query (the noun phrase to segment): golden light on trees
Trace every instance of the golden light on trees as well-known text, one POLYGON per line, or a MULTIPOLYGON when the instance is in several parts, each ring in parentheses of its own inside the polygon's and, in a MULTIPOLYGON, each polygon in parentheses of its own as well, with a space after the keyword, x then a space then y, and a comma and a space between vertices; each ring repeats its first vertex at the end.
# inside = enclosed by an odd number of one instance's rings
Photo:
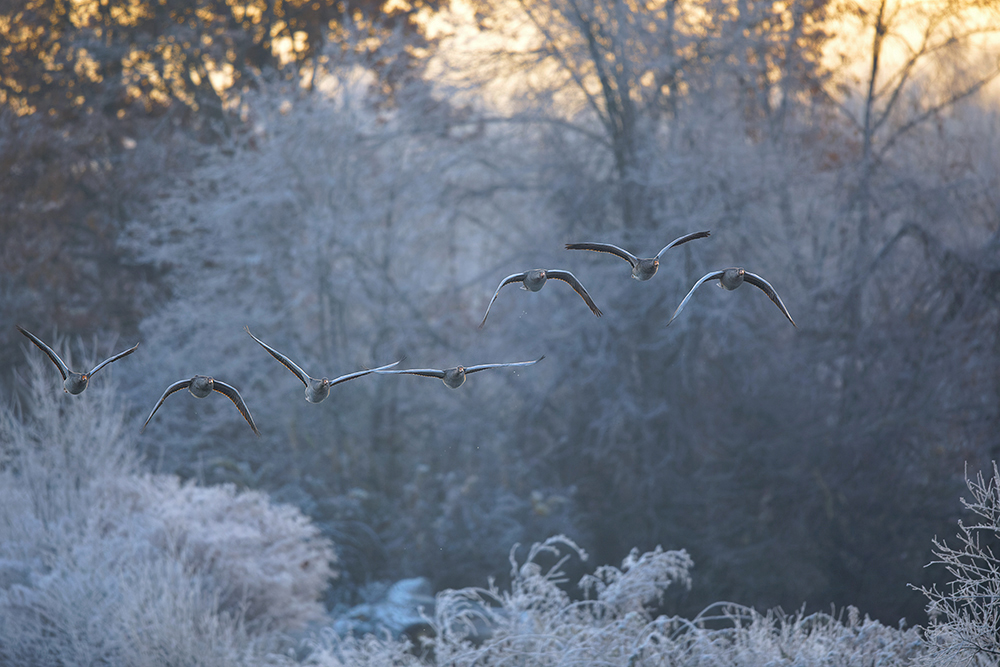
POLYGON ((247 70, 304 68, 313 74, 325 44, 348 37, 343 27, 350 23, 352 34, 365 35, 350 47, 375 52, 400 25, 413 34, 417 29, 409 14, 426 4, 378 0, 192 0, 180 4, 156 0, 123 0, 109 3, 96 0, 16 0, 0 13, 0 102, 19 115, 29 114, 40 108, 72 115, 77 108, 104 108, 114 113, 138 101, 147 113, 176 101, 202 112, 206 104, 219 111, 240 96, 236 86, 247 70), (68 97, 65 90, 74 85, 74 93, 68 97))

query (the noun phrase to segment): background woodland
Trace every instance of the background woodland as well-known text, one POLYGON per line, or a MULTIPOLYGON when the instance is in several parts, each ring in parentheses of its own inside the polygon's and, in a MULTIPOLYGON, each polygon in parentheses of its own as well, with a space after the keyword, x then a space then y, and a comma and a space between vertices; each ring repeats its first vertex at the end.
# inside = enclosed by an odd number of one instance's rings
MULTIPOLYGON (((1000 2, 978 1, 525 0, 460 3, 237 0, 67 2, 12 0, 0 12, 0 335, 3 398, 26 414, 56 414, 28 387, 25 357, 39 356, 13 328, 18 323, 86 362, 141 341, 138 353, 102 371, 120 401, 123 429, 135 433, 166 385, 199 372, 238 386, 264 435, 258 441, 227 400, 170 399, 131 445, 130 473, 156 475, 165 498, 199 487, 259 492, 258 501, 290 504, 317 529, 311 549, 334 549, 338 578, 323 594, 328 611, 358 603, 371 583, 426 575, 436 589, 518 583, 508 561, 509 548, 564 533, 602 564, 659 546, 691 554, 693 587, 669 598, 670 612, 692 616, 714 601, 812 611, 852 605, 886 625, 925 623, 927 598, 909 587, 944 581, 944 568, 927 568, 934 536, 954 535, 965 478, 1000 457, 1000 128, 995 85, 1000 2), (369 376, 338 387, 321 406, 303 402, 301 384, 241 331, 244 326, 320 378, 396 361, 417 368, 547 358, 529 369, 478 374, 456 392, 421 377, 369 376), (500 278, 533 267, 571 269, 605 312, 598 320, 561 284, 532 295, 507 287, 481 333, 475 328, 500 278), (737 264, 772 282, 799 326, 794 330, 762 293, 702 288, 668 330, 664 326, 687 289, 704 273, 737 264), (704 228, 713 236, 668 251, 654 280, 637 284, 619 259, 562 249, 567 242, 605 241, 649 257, 673 238, 704 228)), ((316 611, 297 599, 275 624, 316 611)))

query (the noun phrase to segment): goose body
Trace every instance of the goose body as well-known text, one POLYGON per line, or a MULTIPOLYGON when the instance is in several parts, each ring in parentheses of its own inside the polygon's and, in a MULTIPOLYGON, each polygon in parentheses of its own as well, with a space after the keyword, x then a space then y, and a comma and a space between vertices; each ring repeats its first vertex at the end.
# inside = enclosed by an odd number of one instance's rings
POLYGON ((639 281, 646 281, 653 277, 658 270, 660 257, 670 248, 683 244, 689 241, 710 236, 710 231, 699 231, 682 236, 672 241, 664 247, 653 258, 639 258, 631 253, 615 245, 603 243, 576 243, 566 244, 566 249, 575 250, 586 250, 611 254, 628 262, 632 268, 632 278, 639 281))
POLYGON ((167 388, 147 418, 141 430, 145 429, 149 422, 169 395, 186 388, 195 398, 205 398, 214 391, 219 393, 230 399, 256 435, 261 436, 246 405, 236 388, 223 382, 208 376, 196 375, 190 379, 176 382, 167 388))
POLYGON ((445 369, 414 369, 392 370, 376 370, 381 374, 408 374, 441 379, 448 388, 456 389, 464 384, 468 375, 485 370, 497 368, 529 366, 535 364, 544 359, 544 355, 538 359, 531 361, 475 365, 469 367, 461 366, 445 369))
POLYGON ((501 281, 488 305, 483 319, 479 326, 480 330, 484 326, 492 306, 504 286, 520 281, 522 289, 538 293, 549 279, 560 280, 570 285, 584 300, 597 317, 601 317, 602 313, 580 281, 571 272, 555 269, 535 269, 511 275, 501 281))
POLYGON ((684 307, 698 287, 711 280, 718 280, 720 286, 730 291, 737 289, 745 282, 757 287, 765 293, 793 325, 797 326, 775 290, 768 282, 759 276, 740 267, 731 267, 723 270, 710 272, 697 281, 681 302, 668 322, 667 327, 674 320, 684 307))
POLYGON ((285 355, 279 352, 252 334, 247 326, 244 330, 272 356, 296 376, 305 386, 305 399, 309 402, 314 404, 319 403, 326 399, 329 395, 331 387, 346 381, 391 368, 397 365, 400 361, 374 369, 367 369, 341 376, 333 380, 326 378, 314 378, 305 373, 301 368, 285 355))
POLYGON ((15 326, 18 330, 44 352, 57 367, 64 381, 64 392, 74 395, 80 394, 88 387, 91 377, 105 366, 134 352, 138 348, 138 344, 101 362, 87 373, 79 373, 71 370, 55 352, 54 350, 35 335, 19 326, 15 326))

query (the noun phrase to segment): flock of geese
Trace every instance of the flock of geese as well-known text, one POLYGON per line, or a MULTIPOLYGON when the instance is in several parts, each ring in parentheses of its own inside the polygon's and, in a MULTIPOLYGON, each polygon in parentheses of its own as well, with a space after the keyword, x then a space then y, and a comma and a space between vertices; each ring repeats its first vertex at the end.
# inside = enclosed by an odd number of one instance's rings
MULTIPOLYGON (((329 394, 332 386, 370 374, 407 374, 441 379, 448 388, 455 389, 464 384, 468 375, 489 369, 528 366, 538 363, 544 356, 532 361, 484 364, 472 366, 459 366, 447 369, 394 369, 399 361, 381 367, 353 372, 334 379, 312 377, 288 357, 256 337, 245 327, 247 334, 305 385, 305 399, 311 403, 321 403, 329 394)), ((488 305, 479 329, 484 326, 492 306, 505 286, 519 282, 523 290, 538 292, 550 278, 567 283, 578 293, 596 316, 600 317, 602 313, 580 281, 569 271, 554 269, 533 269, 508 276, 501 281, 488 305)), ((232 401, 255 434, 260 433, 243 399, 235 387, 208 376, 196 375, 191 378, 172 383, 164 392, 142 426, 143 431, 167 397, 185 388, 196 398, 205 398, 214 391, 224 395, 232 401)), ((649 280, 658 270, 660 257, 668 250, 693 240, 710 236, 710 231, 699 231, 682 236, 672 241, 652 258, 639 258, 618 246, 602 243, 572 243, 565 246, 568 250, 585 250, 611 254, 628 262, 632 266, 631 277, 639 281, 649 280)), ((796 325, 774 288, 763 278, 740 267, 732 267, 708 273, 695 283, 676 309, 667 326, 678 316, 699 286, 716 279, 721 287, 731 291, 746 282, 762 290, 792 324, 796 325)), ((109 364, 133 353, 139 344, 106 359, 85 374, 72 371, 49 345, 21 326, 15 327, 44 352, 58 369, 64 381, 64 391, 75 396, 85 391, 93 375, 109 364)))

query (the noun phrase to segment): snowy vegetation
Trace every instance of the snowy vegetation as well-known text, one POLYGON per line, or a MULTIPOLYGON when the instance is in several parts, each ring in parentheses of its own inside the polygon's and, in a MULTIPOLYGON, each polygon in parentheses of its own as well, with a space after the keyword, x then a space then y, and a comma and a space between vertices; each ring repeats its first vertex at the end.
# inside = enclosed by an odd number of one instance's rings
POLYGON ((27 382, 28 390, 17 411, 6 408, 0 421, 0 583, 0 660, 6 664, 120 665, 169 664, 208 665, 243 664, 243 657, 254 654, 253 640, 262 634, 297 629, 322 615, 321 597, 335 572, 332 546, 296 507, 272 504, 260 491, 237 491, 231 486, 200 487, 171 476, 142 473, 135 454, 134 438, 125 432, 124 412, 113 387, 92 387, 77 401, 67 401, 49 368, 34 360, 27 382))
POLYGON ((960 526, 958 549, 936 541, 937 556, 952 576, 945 590, 924 589, 933 619, 927 629, 885 626, 851 607, 835 614, 763 612, 732 603, 716 603, 692 618, 661 614, 675 589, 692 587, 694 563, 685 551, 632 551, 619 566, 601 565, 573 585, 566 573, 567 562, 587 562, 588 554, 570 539, 560 535, 535 544, 519 559, 517 544, 510 550, 510 586, 443 590, 424 615, 429 631, 411 641, 386 636, 341 636, 325 625, 318 600, 336 575, 332 547, 296 508, 273 504, 258 492, 180 483, 175 477, 139 473, 114 386, 93 387, 80 399, 66 399, 40 362, 32 363, 26 398, 18 409, 6 408, 0 422, 0 490, 0 657, 6 664, 115 665, 428 665, 748 665, 995 665, 998 622, 996 592, 1000 579, 991 547, 1000 535, 1000 470, 967 481, 976 524, 960 526))
POLYGON ((153 0, 134 0, 135 15, 99 4, 17 3, 0 13, 0 199, 0 368, 5 402, 0 460, 0 605, 0 662, 141 664, 311 661, 316 664, 584 662, 627 664, 939 664, 996 661, 996 476, 969 478, 975 523, 961 526, 958 543, 931 540, 954 532, 964 470, 985 470, 998 456, 1000 393, 1000 128, 996 93, 997 1, 817 0, 790 2, 735 0, 477 0, 466 3, 200 0, 161 11, 153 0), (425 576, 439 592, 426 645, 342 636, 316 630, 392 580, 425 576), (370 375, 336 387, 321 406, 302 400, 302 385, 243 332, 244 325, 319 378, 397 361, 414 368, 546 358, 532 368, 478 374, 456 392, 425 378, 370 375), (98 357, 117 339, 142 345, 74 399, 60 393, 52 367, 16 333, 15 323, 98 357), (580 278, 606 315, 598 320, 563 283, 533 295, 507 287, 482 331, 475 329, 500 278, 532 267, 567 268, 580 278), (737 264, 774 284, 800 328, 794 329, 757 290, 700 290, 670 328, 664 326, 683 294, 705 273, 737 264), (647 257, 681 234, 705 228, 713 235, 667 252, 655 279, 639 284, 614 257, 563 250, 567 242, 605 241, 647 257), (227 399, 177 394, 137 433, 164 386, 198 373, 238 387, 263 434, 256 440, 227 399), (506 567, 512 543, 537 546, 506 567))

